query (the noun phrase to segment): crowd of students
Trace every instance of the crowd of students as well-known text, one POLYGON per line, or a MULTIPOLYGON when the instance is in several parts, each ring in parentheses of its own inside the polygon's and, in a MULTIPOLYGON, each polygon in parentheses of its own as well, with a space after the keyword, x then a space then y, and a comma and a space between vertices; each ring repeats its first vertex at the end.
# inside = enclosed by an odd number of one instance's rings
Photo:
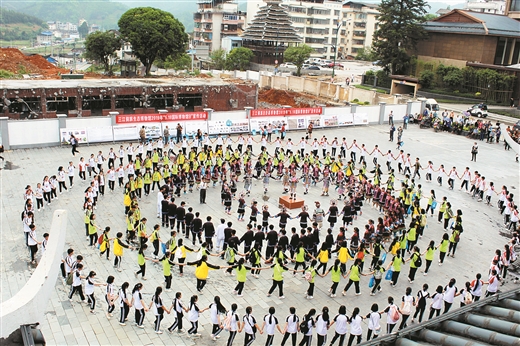
MULTIPOLYGON (((426 169, 426 182, 431 183, 433 172, 438 172, 437 183, 442 187, 444 178, 448 178, 448 187, 454 190, 456 178, 461 180, 460 188, 490 205, 493 193, 498 195, 498 206, 507 228, 517 230, 518 214, 513 195, 504 185, 499 193, 478 171, 472 174, 468 168, 460 175, 455 167, 447 172, 442 164, 435 170, 431 161, 424 168, 417 157, 413 162, 410 154, 381 152, 376 144, 372 151, 354 141, 322 138, 311 141, 304 137, 295 145, 291 139, 269 142, 267 135, 262 135, 260 153, 253 155, 253 136, 236 138, 218 136, 213 142, 205 135, 189 143, 185 137, 178 145, 159 141, 121 147, 117 153, 111 148, 105 158, 101 151, 86 162, 81 158, 78 165, 80 180, 92 179, 85 190, 83 203, 85 233, 90 246, 99 248, 99 256, 114 254, 114 266, 119 272, 133 265, 122 266, 124 248, 137 250, 137 262, 142 280, 146 280, 146 261, 162 264, 166 292, 171 290, 172 266, 178 266, 179 276, 184 276, 184 266, 195 266, 196 292, 202 295, 210 269, 226 269, 226 275, 236 272, 237 285, 232 293, 243 296, 248 271, 257 279, 262 270, 272 270, 272 284, 268 297, 278 288, 278 297, 283 299, 284 271, 300 272, 309 285, 304 296, 313 300, 316 277, 331 276, 330 297, 334 298, 342 277, 349 280, 342 292, 345 296, 352 285, 359 296, 361 276, 370 276, 372 296, 381 291, 383 277, 388 278, 392 286, 396 286, 403 264, 410 263, 408 278, 411 285, 424 259, 424 275, 428 275, 436 251, 439 250, 439 265, 443 265, 446 255, 454 257, 463 230, 461 209, 454 211, 446 196, 438 201, 433 188, 427 196, 415 179, 421 179, 421 171, 426 169), (329 196, 329 188, 334 185, 337 195, 325 211, 317 201, 311 214, 306 204, 296 216, 286 210, 271 214, 267 205, 259 206, 257 201, 246 202, 255 179, 260 180, 266 195, 271 180, 280 180, 284 193, 295 199, 322 182, 322 196, 329 196), (97 225, 95 211, 105 191, 105 180, 111 191, 123 187, 126 231, 110 236, 110 227, 101 228, 97 225), (193 200, 189 193, 199 190, 199 202, 204 204, 210 183, 220 187, 221 202, 227 215, 232 215, 232 204, 237 203, 237 222, 243 222, 247 210, 250 218, 243 232, 233 229, 233 221, 224 219, 215 227, 211 216, 205 217, 186 201, 193 200), (429 211, 432 217, 439 204, 437 219, 445 231, 438 245, 432 240, 421 253, 419 241, 427 227, 429 211), (143 217, 138 202, 157 188, 157 216, 161 221, 148 231, 147 218, 143 217), (369 219, 362 232, 353 224, 367 206, 376 208, 381 215, 376 222, 369 219), (207 262, 210 256, 221 257, 227 264, 222 266, 207 262), (403 179, 399 184, 392 164, 395 160, 403 179), (290 219, 299 219, 299 228, 287 226, 290 219), (380 163, 386 159, 387 176, 385 181, 380 163), (243 177, 244 191, 239 193, 239 177, 243 177), (364 271, 364 261, 372 256, 368 270, 364 271), (373 169, 367 168, 366 159, 372 157, 373 169), (196 259, 187 262, 189 252, 196 253, 196 259), (278 217, 278 231, 271 222, 278 217), (269 145, 274 147, 274 153, 267 150, 269 145), (348 260, 354 261, 347 270, 348 260), (109 167, 104 174, 105 162, 109 167), (186 245, 191 238, 192 247, 186 245)), ((206 309, 197 306, 197 295, 192 296, 187 307, 181 301, 182 294, 178 292, 170 308, 161 301, 162 286, 157 288, 151 302, 147 304, 142 297, 143 284, 138 282, 131 292, 127 281, 116 294, 114 276, 109 276, 106 283, 96 282, 94 270, 84 277, 82 258, 70 250, 61 268, 65 280, 71 287, 70 300, 76 292, 89 304, 92 313, 95 307, 94 286, 106 285, 107 318, 111 318, 117 302, 121 308, 120 323, 124 326, 131 306, 135 309, 136 323, 141 328, 146 310, 152 308, 155 316, 155 331, 159 333, 164 313, 174 313, 177 321, 167 330, 182 329, 182 313, 187 312, 192 326, 187 335, 198 335, 198 316, 206 309), (87 300, 82 293, 83 280, 87 300)), ((486 282, 479 275, 458 290, 453 279, 445 286, 441 285, 430 295, 426 284, 414 297, 409 287, 398 305, 391 296, 382 310, 375 303, 368 316, 367 340, 378 335, 380 314, 387 313, 387 333, 401 320, 400 329, 405 327, 413 305, 420 322, 426 309, 426 299, 432 298, 430 317, 440 313, 444 301, 444 312, 448 311, 458 295, 462 305, 481 297, 483 285, 487 284, 487 295, 497 292, 499 279, 505 280, 510 263, 516 258, 515 247, 519 239, 516 233, 504 251, 496 254, 486 282)), ((303 331, 302 345, 309 345, 315 329, 319 346, 325 342, 328 328, 336 322, 334 342, 339 338, 342 346, 350 323, 349 345, 356 339, 361 340, 362 329, 359 309, 349 317, 343 305, 334 319, 330 318, 328 308, 323 308, 318 316, 313 308, 302 319, 308 327, 300 325, 297 315, 282 329, 276 328, 285 334, 283 345, 290 336, 294 346, 297 331, 303 331)), ((217 338, 222 328, 229 330, 228 346, 232 344, 237 332, 245 331, 245 344, 250 345, 255 337, 253 325, 260 332, 266 331, 271 344, 277 320, 270 311, 259 329, 249 306, 243 318, 239 318, 236 303, 228 310, 215 301, 211 321, 226 321, 214 323, 212 337, 217 338)), ((22 217, 27 241, 38 239, 25 229, 34 226, 33 198, 37 200, 37 209, 45 207, 37 199, 43 198, 48 204, 67 188, 64 177, 69 176, 69 188, 73 187, 76 168, 71 161, 66 171, 60 166, 55 177, 47 178, 33 191, 29 185, 24 194, 26 202, 22 217)))

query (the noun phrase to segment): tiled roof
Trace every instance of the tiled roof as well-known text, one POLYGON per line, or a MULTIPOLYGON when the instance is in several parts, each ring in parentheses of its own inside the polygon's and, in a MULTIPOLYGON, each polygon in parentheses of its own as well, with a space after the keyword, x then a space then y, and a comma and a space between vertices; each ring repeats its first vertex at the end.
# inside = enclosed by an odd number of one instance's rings
POLYGON ((281 1, 273 0, 267 0, 265 6, 260 7, 252 22, 243 33, 242 37, 246 40, 260 41, 293 42, 301 42, 302 40, 292 25, 292 23, 288 14, 284 8, 279 5, 281 1))
POLYGON ((423 26, 427 32, 453 33, 457 33, 479 35, 486 35, 506 37, 520 37, 520 22, 506 16, 493 14, 459 10, 454 10, 446 14, 431 21, 424 23, 423 26), (474 20, 474 23, 458 22, 448 22, 442 21, 442 17, 450 16, 454 11, 474 20))

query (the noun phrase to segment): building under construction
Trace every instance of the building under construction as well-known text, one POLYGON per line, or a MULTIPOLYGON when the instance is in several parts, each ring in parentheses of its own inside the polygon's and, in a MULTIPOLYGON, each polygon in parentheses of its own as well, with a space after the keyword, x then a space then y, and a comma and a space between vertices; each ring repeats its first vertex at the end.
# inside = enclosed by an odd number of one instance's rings
POLYGON ((55 80, 4 80, 0 92, 0 111, 2 115, 11 119, 42 118, 52 118, 59 114, 66 114, 70 117, 83 116, 102 116, 107 115, 111 112, 118 112, 122 114, 140 114, 166 110, 170 112, 180 112, 201 111, 205 108, 210 108, 216 111, 242 110, 246 107, 256 107, 257 97, 257 84, 246 81, 235 80, 230 81, 214 78, 188 78, 184 79, 89 79, 55 80))

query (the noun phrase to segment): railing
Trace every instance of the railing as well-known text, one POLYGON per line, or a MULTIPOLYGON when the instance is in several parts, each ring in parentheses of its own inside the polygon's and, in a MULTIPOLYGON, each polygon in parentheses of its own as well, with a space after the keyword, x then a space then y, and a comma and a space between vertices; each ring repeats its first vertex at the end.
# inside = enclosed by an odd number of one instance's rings
POLYGON ((409 336, 426 328, 437 326, 441 323, 449 320, 456 319, 459 315, 479 309, 490 303, 495 303, 501 300, 512 297, 520 294, 520 288, 515 289, 504 293, 499 293, 472 303, 460 308, 456 309, 427 321, 411 326, 399 331, 359 344, 364 346, 373 345, 387 345, 394 344, 398 338, 409 336))

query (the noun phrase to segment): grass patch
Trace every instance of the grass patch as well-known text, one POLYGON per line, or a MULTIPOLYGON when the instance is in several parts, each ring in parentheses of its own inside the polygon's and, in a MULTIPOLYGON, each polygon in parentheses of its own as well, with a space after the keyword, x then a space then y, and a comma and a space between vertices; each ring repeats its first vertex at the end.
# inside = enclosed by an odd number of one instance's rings
MULTIPOLYGON (((367 86, 363 85, 355 84, 354 87, 365 90, 370 90, 374 89, 374 87, 367 86)), ((375 88, 376 91, 376 92, 385 94, 387 93, 386 90, 380 89, 375 88)))
POLYGON ((9 71, 2 69, 0 69, 0 79, 12 79, 15 75, 9 71))

